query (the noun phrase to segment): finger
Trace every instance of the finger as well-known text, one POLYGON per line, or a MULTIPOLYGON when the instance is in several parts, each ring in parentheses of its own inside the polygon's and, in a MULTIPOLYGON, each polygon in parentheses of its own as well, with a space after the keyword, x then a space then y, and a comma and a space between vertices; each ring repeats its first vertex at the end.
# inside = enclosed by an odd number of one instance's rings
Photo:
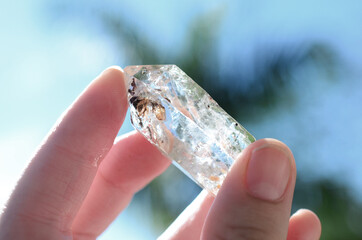
POLYGON ((181 214, 168 228, 159 238, 158 240, 182 240, 186 239, 191 240, 199 240, 201 235, 201 231, 205 221, 205 219, 212 204, 214 199, 212 195, 208 194, 206 190, 203 190, 198 196, 181 214))
POLYGON ((89 189, 97 170, 97 167, 111 147, 125 116, 127 108, 126 94, 122 69, 113 67, 106 70, 96 78, 67 111, 54 128, 29 165, 12 195, 0 225, 5 224, 3 218, 8 223, 15 222, 22 226, 12 227, 10 231, 16 232, 17 227, 23 230, 27 229, 28 233, 27 238, 31 238, 33 233, 39 238, 50 239, 49 234, 55 239, 55 235, 60 233, 68 235, 71 223, 89 189), (45 226, 53 233, 41 230, 45 226))
POLYGON ((140 134, 135 131, 129 134, 121 137, 119 141, 115 144, 100 166, 90 190, 73 224, 72 229, 74 238, 79 239, 94 239, 104 231, 105 229, 128 204, 134 193, 138 191, 167 168, 172 162, 162 154, 140 134))
POLYGON ((271 139, 264 139, 255 142, 245 149, 242 155, 234 164, 224 182, 215 200, 207 218, 205 224, 202 234, 202 239, 278 239, 286 239, 287 235, 288 225, 295 182, 296 172, 294 160, 291 152, 285 145, 278 141, 271 139))
POLYGON ((321 233, 321 224, 319 218, 311 211, 306 209, 302 209, 298 211, 290 218, 289 223, 288 235, 287 239, 290 240, 316 240, 320 239, 321 233))

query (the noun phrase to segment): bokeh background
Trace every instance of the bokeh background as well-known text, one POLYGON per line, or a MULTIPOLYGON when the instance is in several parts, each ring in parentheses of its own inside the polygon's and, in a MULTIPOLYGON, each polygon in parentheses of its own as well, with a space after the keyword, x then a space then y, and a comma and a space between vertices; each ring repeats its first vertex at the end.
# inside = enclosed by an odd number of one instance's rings
MULTIPOLYGON (((5 203, 11 191, 36 148, 58 117, 95 76, 109 65, 154 64, 176 64, 208 91, 224 109, 232 115, 257 138, 272 137, 284 141, 294 152, 298 170, 298 174, 293 212, 300 208, 310 208, 318 214, 322 222, 323 230, 322 239, 362 239, 362 24, 362 3, 358 0, 308 0, 296 2, 284 0, 268 1, 207 0, 199 1, 143 1, 139 0, 117 1, 70 1, 23 0, 19 1, 2 1, 0 11, 0 207, 5 203)), ((99 239, 155 239, 200 192, 200 188, 172 166, 166 172, 135 196, 134 200, 99 239)), ((119 134, 132 131, 128 117, 119 134)))

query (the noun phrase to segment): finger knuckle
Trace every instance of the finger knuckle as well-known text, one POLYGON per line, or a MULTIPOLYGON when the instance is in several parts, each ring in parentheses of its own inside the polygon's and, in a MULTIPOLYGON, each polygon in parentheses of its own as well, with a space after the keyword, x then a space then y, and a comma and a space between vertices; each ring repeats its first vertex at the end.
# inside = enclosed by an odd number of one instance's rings
POLYGON ((270 229, 271 226, 266 222, 263 224, 252 217, 248 220, 244 219, 242 222, 237 216, 233 218, 225 218, 219 222, 219 227, 213 229, 213 234, 211 234, 213 239, 222 240, 255 240, 276 239, 272 235, 270 229))
POLYGON ((267 233, 262 227, 250 225, 228 224, 230 225, 226 228, 224 233, 223 233, 225 237, 222 239, 229 240, 235 239, 246 240, 257 240, 266 239, 267 235, 267 233))

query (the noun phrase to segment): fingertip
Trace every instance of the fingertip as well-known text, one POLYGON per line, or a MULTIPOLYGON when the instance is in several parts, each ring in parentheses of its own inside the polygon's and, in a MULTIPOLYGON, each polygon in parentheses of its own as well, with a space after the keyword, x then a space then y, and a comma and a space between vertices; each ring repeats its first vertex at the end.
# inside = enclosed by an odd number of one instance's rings
POLYGON ((95 122, 104 122, 108 117, 108 121, 116 124, 109 124, 119 127, 123 121, 128 107, 126 90, 124 74, 122 68, 115 66, 111 66, 106 69, 97 77, 94 80, 81 96, 77 102, 84 106, 89 106, 89 110, 91 110, 86 113, 91 115, 91 119, 95 118, 95 122))
POLYGON ((122 98, 126 96, 126 92, 125 79, 124 72, 122 68, 118 66, 111 66, 107 68, 96 78, 95 83, 99 83, 110 86, 111 88, 112 86, 115 91, 119 90, 118 91, 122 98))
POLYGON ((294 213, 291 217, 289 223, 288 236, 287 240, 316 240, 320 238, 321 234, 321 230, 322 228, 321 223, 317 215, 313 212, 307 209, 301 209, 294 213))
POLYGON ((296 169, 293 154, 286 144, 278 140, 269 138, 265 138, 257 141, 248 146, 244 151, 244 152, 237 161, 244 161, 244 163, 236 163, 240 169, 246 169, 238 172, 243 176, 245 188, 251 197, 273 202, 278 202, 283 200, 286 194, 294 189, 294 185, 296 174, 296 169), (240 173, 245 171, 245 174, 240 173))
MULTIPOLYGON (((270 138, 263 138, 265 139, 260 139, 249 145, 244 151, 246 156, 242 158, 247 159, 252 158, 252 155, 262 149, 274 149, 273 153, 269 152, 266 156, 259 156, 263 158, 264 158, 268 156, 269 155, 277 155, 278 152, 283 154, 286 158, 288 161, 290 168, 290 175, 289 173, 290 178, 288 182, 290 183, 294 183, 296 178, 297 172, 295 160, 294 156, 290 148, 284 143, 283 142, 276 139, 270 138)), ((261 159, 264 163, 265 163, 265 159, 261 159)), ((249 166, 250 162, 246 164, 249 166)), ((289 185, 288 188, 290 187, 289 185)))

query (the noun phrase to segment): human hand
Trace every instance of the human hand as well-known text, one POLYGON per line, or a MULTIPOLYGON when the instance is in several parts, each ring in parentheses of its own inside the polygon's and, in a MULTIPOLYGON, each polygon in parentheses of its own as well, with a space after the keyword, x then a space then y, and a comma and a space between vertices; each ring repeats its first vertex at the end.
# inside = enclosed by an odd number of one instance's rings
MULTIPOLYGON (((59 120, 37 152, 15 188, 0 219, 0 239, 94 239, 102 233, 132 199, 133 194, 142 188, 169 166, 170 161, 138 133, 133 132, 114 141, 127 112, 127 102, 123 71, 115 66, 106 70, 95 79, 59 120)), ((293 156, 286 146, 275 140, 264 139, 251 144, 236 162, 227 177, 216 199, 203 191, 197 198, 180 216, 159 239, 257 239, 286 239, 288 231, 288 240, 305 239, 318 239, 321 231, 319 220, 312 212, 305 210, 301 211, 289 218, 296 173, 293 156)))

